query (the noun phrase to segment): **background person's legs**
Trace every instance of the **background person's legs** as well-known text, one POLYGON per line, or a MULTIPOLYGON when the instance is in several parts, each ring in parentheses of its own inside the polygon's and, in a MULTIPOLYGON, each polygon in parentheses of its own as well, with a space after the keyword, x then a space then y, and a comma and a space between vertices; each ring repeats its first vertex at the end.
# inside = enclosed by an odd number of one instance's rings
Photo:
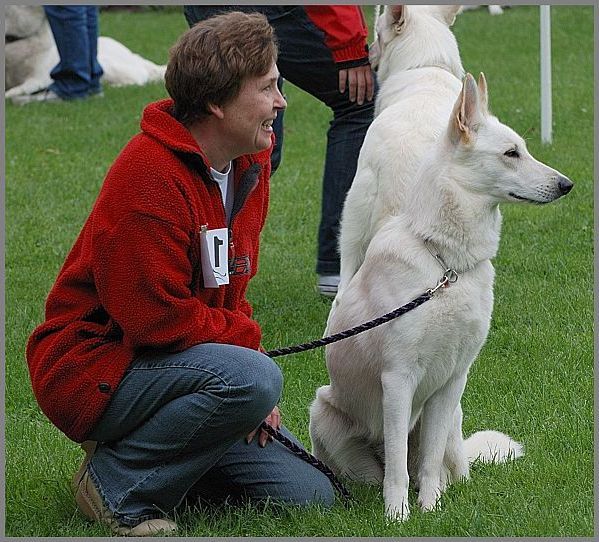
POLYGON ((89 94, 98 94, 102 92, 100 80, 103 74, 103 70, 98 60, 98 43, 99 31, 98 8, 97 6, 87 6, 87 15, 86 19, 87 27, 87 32, 89 44, 89 55, 90 77, 89 94))
POLYGON ((324 33, 312 23, 301 6, 273 6, 261 8, 274 28, 279 41, 279 55, 277 64, 283 77, 330 107, 334 114, 327 135, 327 148, 323 178, 322 209, 319 230, 316 272, 321 275, 339 275, 339 256, 337 248, 340 218, 345 197, 352 183, 361 146, 374 114, 374 101, 365 101, 361 106, 356 102, 350 102, 348 90, 342 95, 339 91, 338 69, 330 51, 325 44, 324 33))
POLYGON ((99 92, 99 78, 103 74, 97 60, 97 41, 98 35, 97 6, 43 6, 49 22, 60 57, 60 62, 50 71, 53 82, 49 88, 63 99, 72 99, 83 98, 94 92, 99 92))

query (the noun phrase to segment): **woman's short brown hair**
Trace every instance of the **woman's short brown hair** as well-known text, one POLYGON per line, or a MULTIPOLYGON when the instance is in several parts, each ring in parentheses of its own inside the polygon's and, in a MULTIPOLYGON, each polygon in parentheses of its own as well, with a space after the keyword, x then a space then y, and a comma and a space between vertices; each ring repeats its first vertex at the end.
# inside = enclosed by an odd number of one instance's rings
POLYGON ((275 34, 264 15, 257 13, 246 13, 235 11, 218 15, 199 22, 183 34, 171 49, 165 77, 166 88, 174 103, 174 115, 181 122, 187 125, 210 114, 208 105, 223 105, 236 97, 245 78, 255 76, 261 76, 267 73, 276 61, 278 52, 275 34))

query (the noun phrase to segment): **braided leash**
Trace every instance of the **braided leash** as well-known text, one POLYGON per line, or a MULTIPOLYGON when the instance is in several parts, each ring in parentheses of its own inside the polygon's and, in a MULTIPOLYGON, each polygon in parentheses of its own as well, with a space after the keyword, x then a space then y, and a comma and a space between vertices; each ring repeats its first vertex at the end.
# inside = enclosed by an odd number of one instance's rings
POLYGON ((306 343, 291 347, 287 347, 266 352, 265 354, 272 358, 280 356, 302 352, 324 346, 353 336, 381 325, 410 311, 432 298, 434 292, 428 289, 426 292, 408 303, 382 316, 362 324, 336 334, 306 343))
MULTIPOLYGON (((432 298, 439 289, 457 281, 458 275, 454 270, 447 267, 439 255, 433 254, 445 271, 442 277, 434 288, 427 289, 424 293, 406 304, 384 315, 352 328, 324 338, 295 346, 272 350, 264 353, 271 358, 310 350, 330 344, 353 336, 379 326, 404 314, 416 308, 432 298)), ((291 441, 277 430, 265 422, 259 427, 289 449, 296 455, 316 468, 328 477, 332 485, 343 497, 346 503, 351 500, 351 495, 328 466, 311 454, 291 441)))
POLYGON ((314 456, 296 444, 266 422, 262 422, 260 429, 266 432, 271 436, 289 449, 296 455, 320 471, 328 477, 333 486, 342 496, 347 502, 352 499, 348 490, 338 479, 329 467, 314 456))
MULTIPOLYGON (((429 289, 423 294, 406 304, 382 316, 342 332, 310 342, 294 346, 269 351, 265 354, 271 358, 305 351, 313 349, 351 337, 381 325, 410 311, 427 301, 433 296, 436 289, 429 289)), ((327 465, 305 450, 298 446, 264 421, 260 428, 289 449, 296 455, 326 475, 335 489, 342 495, 346 503, 352 499, 348 490, 339 480, 327 465)))

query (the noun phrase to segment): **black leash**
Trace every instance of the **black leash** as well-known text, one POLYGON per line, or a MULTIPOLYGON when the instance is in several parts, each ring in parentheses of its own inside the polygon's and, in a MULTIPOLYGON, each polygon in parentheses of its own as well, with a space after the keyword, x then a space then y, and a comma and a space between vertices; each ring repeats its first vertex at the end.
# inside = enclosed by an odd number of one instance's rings
MULTIPOLYGON (((330 344, 353 336, 379 326, 404 314, 416 308, 432 298, 437 290, 457 281, 458 277, 457 273, 445 265, 438 255, 432 255, 441 263, 445 270, 444 274, 435 287, 427 290, 421 295, 404 305, 384 315, 357 326, 330 336, 295 346, 272 350, 264 353, 271 358, 310 350, 330 344)), ((265 422, 259 427, 289 449, 296 455, 316 468, 326 475, 335 489, 342 495, 346 503, 352 499, 349 492, 328 466, 311 454, 291 441, 277 430, 265 422)))
POLYGON ((272 358, 285 355, 292 354, 314 349, 320 347, 348 338, 381 325, 410 311, 432 298, 434 292, 428 289, 426 292, 408 303, 382 316, 339 333, 310 342, 294 346, 269 351, 264 354, 272 358))
POLYGON ((296 455, 326 475, 335 489, 342 495, 346 502, 351 501, 351 496, 346 487, 342 484, 329 467, 310 453, 305 450, 286 437, 279 431, 267 423, 263 421, 259 429, 263 430, 290 450, 296 455))

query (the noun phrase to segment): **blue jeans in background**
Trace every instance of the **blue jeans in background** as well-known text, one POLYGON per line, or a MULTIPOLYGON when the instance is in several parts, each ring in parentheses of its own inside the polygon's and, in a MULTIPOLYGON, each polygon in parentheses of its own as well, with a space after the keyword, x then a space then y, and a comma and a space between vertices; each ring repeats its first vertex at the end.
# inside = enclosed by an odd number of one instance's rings
POLYGON ((77 99, 100 93, 101 89, 100 81, 103 71, 97 59, 98 47, 98 6, 74 6, 65 5, 63 6, 43 6, 51 28, 60 58, 59 62, 52 70, 50 74, 53 80, 49 88, 63 99, 77 99))
MULTIPOLYGON (((361 105, 350 101, 348 89, 343 95, 339 91, 338 68, 325 42, 324 33, 312 23, 302 6, 233 5, 217 6, 185 5, 184 12, 189 26, 220 12, 234 10, 263 13, 275 31, 278 40, 279 50, 277 65, 283 78, 312 95, 331 109, 333 116, 327 135, 327 144, 323 177, 321 218, 319 228, 316 273, 321 274, 338 274, 340 269, 338 246, 339 227, 343 203, 355 175, 359 153, 365 136, 374 115, 374 101, 366 101, 361 105)), ((282 140, 282 118, 273 126, 277 140, 282 140)), ((280 158, 280 148, 273 153, 277 158, 276 166, 280 158)), ((375 79, 375 97, 378 89, 375 79)))
MULTIPOLYGON (((314 503, 330 506, 334 500, 334 491, 327 477, 276 441, 268 443, 264 449, 258 445, 258 434, 249 445, 244 438, 261 423, 277 404, 282 388, 282 376, 279 368, 271 359, 259 352, 236 346, 217 344, 201 344, 180 353, 144 355, 133 362, 89 438, 98 441, 98 446, 87 468, 105 503, 121 524, 133 526, 143 521, 169 513, 187 497, 199 498, 216 502, 228 497, 232 502, 245 498, 254 501, 270 500, 283 503, 301 505, 314 503)), ((297 442, 286 429, 283 433, 297 442)))

